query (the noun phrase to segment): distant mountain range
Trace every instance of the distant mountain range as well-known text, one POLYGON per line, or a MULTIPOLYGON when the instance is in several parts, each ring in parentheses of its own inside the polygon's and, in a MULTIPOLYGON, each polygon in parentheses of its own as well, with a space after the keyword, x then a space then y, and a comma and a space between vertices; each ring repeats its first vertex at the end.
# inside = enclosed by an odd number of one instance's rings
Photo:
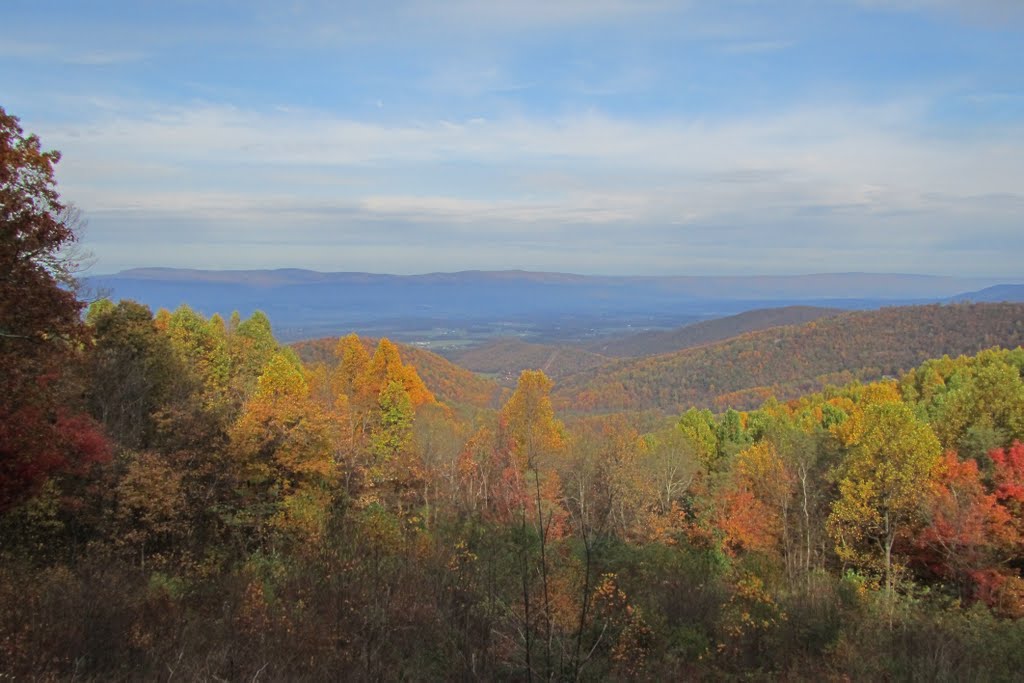
POLYGON ((354 331, 417 340, 420 331, 462 325, 484 325, 477 340, 498 334, 505 323, 528 325, 523 333, 573 341, 615 331, 671 328, 691 321, 735 314, 752 309, 800 304, 848 309, 875 308, 882 305, 938 301, 1001 284, 998 280, 913 275, 850 273, 783 276, 680 277, 618 277, 518 271, 472 271, 404 276, 346 272, 328 273, 297 269, 230 271, 146 268, 89 278, 86 283, 93 291, 136 300, 153 308, 175 308, 183 302, 204 313, 263 310, 271 317, 282 339, 291 340, 354 331))
POLYGON ((1001 284, 977 291, 964 293, 950 299, 954 302, 1024 302, 1024 284, 1001 284))

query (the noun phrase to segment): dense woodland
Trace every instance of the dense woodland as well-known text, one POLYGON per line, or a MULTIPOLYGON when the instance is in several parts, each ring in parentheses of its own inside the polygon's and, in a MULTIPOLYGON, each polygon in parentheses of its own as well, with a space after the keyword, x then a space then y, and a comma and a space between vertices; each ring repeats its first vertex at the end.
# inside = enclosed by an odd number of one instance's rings
POLYGON ((689 324, 672 330, 650 331, 630 335, 596 340, 587 345, 591 350, 607 357, 637 357, 663 354, 722 341, 747 333, 774 327, 802 324, 844 313, 841 309, 799 305, 757 309, 730 316, 721 317, 689 324))
POLYGON ((755 408, 771 397, 787 400, 833 385, 897 376, 930 358, 947 355, 973 354, 993 346, 1013 348, 1024 343, 1024 304, 1014 303, 957 304, 889 307, 874 311, 854 311, 803 324, 768 328, 712 344, 648 357, 626 359, 565 377, 556 390, 556 405, 563 410, 594 412, 653 409, 682 411, 694 405, 719 411, 729 408, 755 408))
MULTIPOLYGON (((752 411, 687 409, 653 432, 624 415, 559 418, 550 381, 542 371, 523 371, 513 392, 502 396, 449 372, 434 378, 385 338, 371 345, 352 334, 306 357, 277 343, 266 315, 205 317, 187 307, 153 312, 132 301, 84 303, 73 288, 74 221, 54 189, 53 165, 58 160, 0 110, 0 516, 0 677, 55 679, 360 680, 500 680, 756 678, 863 680, 1012 680, 1024 665, 1024 349, 991 348, 969 356, 935 358, 893 378, 766 401, 752 411)), ((787 377, 786 358, 747 335, 735 354, 707 358, 707 373, 743 374, 753 364, 787 377)), ((964 323, 955 342, 989 346, 988 333, 964 323)), ((895 340, 910 324, 891 308, 895 340)), ((976 308, 934 308, 933 319, 976 308)), ((853 340, 834 349, 844 359, 858 348, 853 340)), ((955 329, 936 324, 929 334, 953 334, 955 329)), ((1003 324, 1008 308, 991 312, 1003 324)))

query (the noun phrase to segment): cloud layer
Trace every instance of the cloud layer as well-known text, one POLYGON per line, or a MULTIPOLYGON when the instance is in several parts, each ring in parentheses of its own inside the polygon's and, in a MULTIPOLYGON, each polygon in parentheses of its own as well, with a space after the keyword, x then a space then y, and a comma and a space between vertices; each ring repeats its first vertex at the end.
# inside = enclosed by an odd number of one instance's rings
MULTIPOLYGON (((259 6, 239 25, 238 16, 210 16, 204 26, 182 23, 158 40, 9 42, 0 51, 22 68, 0 67, 15 93, 9 109, 65 156, 58 172, 64 194, 84 210, 90 223, 87 239, 104 271, 142 265, 278 267, 414 272, 476 268, 534 268, 607 273, 762 273, 866 270, 1019 276, 1015 251, 1024 245, 1024 84, 1007 61, 1024 55, 1015 26, 959 25, 952 1, 836 3, 810 19, 797 11, 759 12, 742 3, 601 2, 397 3, 349 17, 317 2, 259 6), (957 57, 943 62, 943 41, 955 34, 961 42, 957 57), (917 52, 935 59, 916 66, 905 44, 908 26, 917 52), (850 39, 828 43, 843 19, 850 39), (286 36, 307 38, 298 47, 280 47, 286 36), (885 17, 894 24, 891 37, 878 27, 885 17), (463 41, 437 44, 430 33, 463 41), (218 27, 239 26, 218 40, 218 27)), ((108 17, 104 34, 129 35, 127 19, 108 17)), ((134 26, 143 37, 156 28, 154 16, 134 26)), ((27 27, 37 18, 27 10, 14 18, 27 27)), ((995 14, 1006 9, 994 0, 983 6, 995 14)))

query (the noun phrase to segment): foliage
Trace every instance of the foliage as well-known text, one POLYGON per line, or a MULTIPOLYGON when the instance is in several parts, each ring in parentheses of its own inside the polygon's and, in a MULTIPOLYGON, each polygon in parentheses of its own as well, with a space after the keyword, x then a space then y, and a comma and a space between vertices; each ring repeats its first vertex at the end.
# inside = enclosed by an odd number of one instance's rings
POLYGON ((76 242, 77 213, 59 198, 53 168, 60 159, 59 152, 43 150, 37 136, 24 134, 17 119, 0 108, 0 515, 38 491, 49 478, 64 473, 81 474, 109 457, 107 444, 93 422, 83 413, 75 395, 73 371, 79 366, 81 349, 88 339, 88 331, 78 316, 83 304, 76 298, 74 274, 78 266, 69 250, 76 242))
POLYGON ((839 473, 839 498, 834 502, 829 522, 829 530, 836 542, 840 558, 862 568, 881 571, 888 591, 895 585, 892 551, 896 540, 914 532, 924 519, 924 503, 934 487, 940 464, 940 446, 931 429, 916 419, 909 407, 901 403, 880 403, 868 406, 864 414, 865 426, 839 473))
MULTIPOLYGON (((414 367, 426 386, 439 400, 456 407, 467 406, 474 410, 492 408, 503 391, 497 384, 453 363, 438 355, 411 345, 395 344, 405 362, 414 367)), ((335 368, 345 353, 344 348, 339 352, 338 347, 340 343, 346 344, 352 353, 369 356, 368 350, 375 348, 377 340, 361 337, 351 334, 342 339, 328 338, 298 342, 292 345, 304 362, 311 366, 322 363, 335 368), (356 341, 362 352, 358 351, 356 341)))

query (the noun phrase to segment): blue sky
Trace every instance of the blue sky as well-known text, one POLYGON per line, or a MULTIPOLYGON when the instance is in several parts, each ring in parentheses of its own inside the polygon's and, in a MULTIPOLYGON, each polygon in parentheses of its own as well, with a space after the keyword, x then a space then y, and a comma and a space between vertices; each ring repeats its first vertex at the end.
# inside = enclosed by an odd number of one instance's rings
POLYGON ((65 156, 57 172, 63 194, 86 214, 85 245, 96 254, 95 273, 151 265, 211 268, 298 267, 397 273, 506 268, 616 274, 757 274, 862 271, 1021 277, 1024 246, 1024 4, 1017 0, 490 0, 339 2, 136 0, 130 2, 7 0, 0 29, 0 104, 65 156))

